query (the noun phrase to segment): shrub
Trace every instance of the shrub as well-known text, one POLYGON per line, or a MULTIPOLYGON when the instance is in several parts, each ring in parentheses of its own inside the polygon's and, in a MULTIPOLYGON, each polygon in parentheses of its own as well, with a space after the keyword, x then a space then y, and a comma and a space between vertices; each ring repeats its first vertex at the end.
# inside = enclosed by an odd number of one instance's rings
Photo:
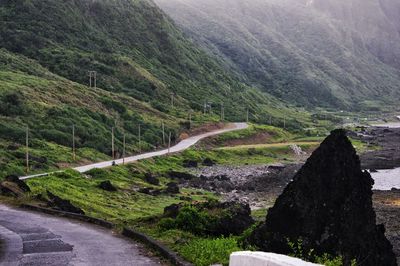
POLYGON ((95 168, 90 170, 86 172, 85 173, 85 174, 91 176, 93 178, 99 178, 97 179, 107 178, 108 174, 106 170, 102 169, 95 168))
POLYGON ((195 234, 203 234, 206 230, 209 217, 208 216, 205 212, 200 211, 194 207, 189 206, 182 208, 182 209, 176 218, 176 223, 177 227, 185 231, 187 231, 191 232, 195 234))
POLYGON ((176 227, 176 223, 174 219, 172 218, 164 218, 159 221, 158 225, 161 230, 168 230, 175 229, 176 227))

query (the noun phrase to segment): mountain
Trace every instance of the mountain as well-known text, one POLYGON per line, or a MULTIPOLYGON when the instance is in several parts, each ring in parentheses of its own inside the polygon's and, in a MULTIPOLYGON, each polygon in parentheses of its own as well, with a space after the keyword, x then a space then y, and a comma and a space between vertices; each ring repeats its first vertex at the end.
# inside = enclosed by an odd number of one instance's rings
POLYGON ((172 131, 174 140, 188 125, 188 112, 193 109, 193 121, 195 125, 218 120, 220 104, 224 103, 226 120, 243 121, 246 116, 246 109, 250 109, 250 119, 256 121, 267 121, 269 115, 282 121, 285 116, 288 127, 299 129, 302 123, 311 121, 308 113, 298 110, 270 95, 244 84, 237 75, 224 68, 223 64, 192 43, 174 24, 172 20, 150 0, 0 0, 0 174, 23 173, 24 159, 25 130, 29 126, 32 170, 41 171, 50 167, 57 168, 73 164, 70 147, 72 143, 72 124, 76 130, 76 144, 79 149, 78 162, 99 160, 110 157, 111 151, 111 128, 115 127, 116 144, 119 157, 122 152, 122 134, 126 135, 128 153, 152 149, 163 144, 161 124, 165 122, 167 131, 172 131), (97 88, 90 87, 88 71, 97 71, 97 88), (213 113, 202 115, 205 101, 213 107, 213 113), (138 132, 140 124, 142 133, 140 148, 138 132))
POLYGON ((194 41, 225 62, 226 68, 234 71, 241 76, 243 81, 283 100, 312 108, 317 106, 355 110, 382 110, 388 105, 394 106, 400 97, 399 85, 400 79, 400 35, 399 2, 392 0, 351 0, 347 1, 329 0, 253 0, 249 1, 237 0, 156 0, 157 4, 172 17, 175 21, 194 41))

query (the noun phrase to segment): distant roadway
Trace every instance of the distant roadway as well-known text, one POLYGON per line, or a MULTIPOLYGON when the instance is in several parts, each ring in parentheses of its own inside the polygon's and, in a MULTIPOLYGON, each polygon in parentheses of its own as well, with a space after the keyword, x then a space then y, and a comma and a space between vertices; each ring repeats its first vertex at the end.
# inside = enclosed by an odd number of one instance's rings
MULTIPOLYGON (((122 159, 106 161, 78 167, 74 168, 73 169, 81 173, 97 168, 106 168, 112 166, 114 161, 116 165, 120 165, 124 163, 131 163, 140 160, 161 156, 166 155, 170 153, 174 153, 183 151, 189 148, 194 145, 202 139, 213 136, 229 132, 234 131, 240 130, 248 128, 248 123, 231 123, 226 128, 209 132, 194 136, 188 138, 183 140, 174 146, 169 149, 165 149, 158 151, 145 153, 125 158, 124 160, 122 159)), ((48 175, 49 173, 44 174, 30 175, 28 176, 20 177, 21 180, 29 179, 48 175)))

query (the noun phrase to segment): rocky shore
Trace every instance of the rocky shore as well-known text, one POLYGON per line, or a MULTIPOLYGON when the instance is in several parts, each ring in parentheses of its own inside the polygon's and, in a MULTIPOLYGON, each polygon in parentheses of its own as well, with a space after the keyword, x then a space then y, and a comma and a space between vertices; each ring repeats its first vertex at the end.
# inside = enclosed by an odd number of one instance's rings
POLYGON ((361 162, 362 164, 362 168, 367 169, 377 170, 382 169, 389 169, 393 168, 400 167, 400 128, 389 128, 374 127, 363 130, 359 133, 354 135, 354 137, 362 141, 379 147, 377 150, 369 151, 360 155, 361 162))

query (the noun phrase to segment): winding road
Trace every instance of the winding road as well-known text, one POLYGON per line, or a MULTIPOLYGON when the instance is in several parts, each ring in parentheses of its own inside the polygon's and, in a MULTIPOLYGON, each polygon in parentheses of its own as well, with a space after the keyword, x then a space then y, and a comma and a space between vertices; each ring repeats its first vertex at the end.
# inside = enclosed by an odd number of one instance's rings
POLYGON ((145 250, 142 246, 124 238, 114 235, 111 231, 95 226, 63 218, 14 209, 0 204, 0 240, 2 249, 2 254, 0 254, 0 265, 11 266, 24 265, 37 266, 48 265, 61 266, 65 265, 106 266, 128 266, 133 265, 138 266, 163 265, 158 258, 146 254, 145 250))
MULTIPOLYGON (((110 265, 116 266, 121 265, 162 265, 159 259, 148 255, 142 247, 138 244, 113 234, 112 232, 99 227, 80 222, 58 217, 35 213, 29 211, 16 209, 0 204, 0 265, 12 266, 17 265, 29 265, 33 266, 50 265, 91 265, 95 266, 110 265)), ((202 139, 212 136, 249 127, 247 123, 232 123, 225 128, 194 136, 185 139, 169 149, 146 153, 121 159, 115 160, 116 165, 134 162, 140 160, 182 151, 192 146, 202 139)), ((113 160, 73 168, 81 173, 92 169, 109 167, 113 165, 113 160)), ((22 177, 19 179, 28 179, 47 175, 50 173, 22 177)))
MULTIPOLYGON (((73 169, 81 173, 97 168, 106 168, 112 166, 114 161, 116 165, 120 165, 124 163, 130 163, 141 160, 169 154, 183 151, 189 148, 194 145, 201 140, 205 138, 229 132, 234 131, 240 130, 248 128, 248 123, 231 123, 226 128, 205 133, 199 135, 193 136, 183 140, 174 146, 170 147, 170 149, 165 149, 158 151, 146 153, 124 158, 126 159, 120 159, 113 161, 106 161, 77 167, 73 169)), ((48 175, 49 173, 42 174, 32 175, 20 177, 21 180, 29 179, 48 175)))

